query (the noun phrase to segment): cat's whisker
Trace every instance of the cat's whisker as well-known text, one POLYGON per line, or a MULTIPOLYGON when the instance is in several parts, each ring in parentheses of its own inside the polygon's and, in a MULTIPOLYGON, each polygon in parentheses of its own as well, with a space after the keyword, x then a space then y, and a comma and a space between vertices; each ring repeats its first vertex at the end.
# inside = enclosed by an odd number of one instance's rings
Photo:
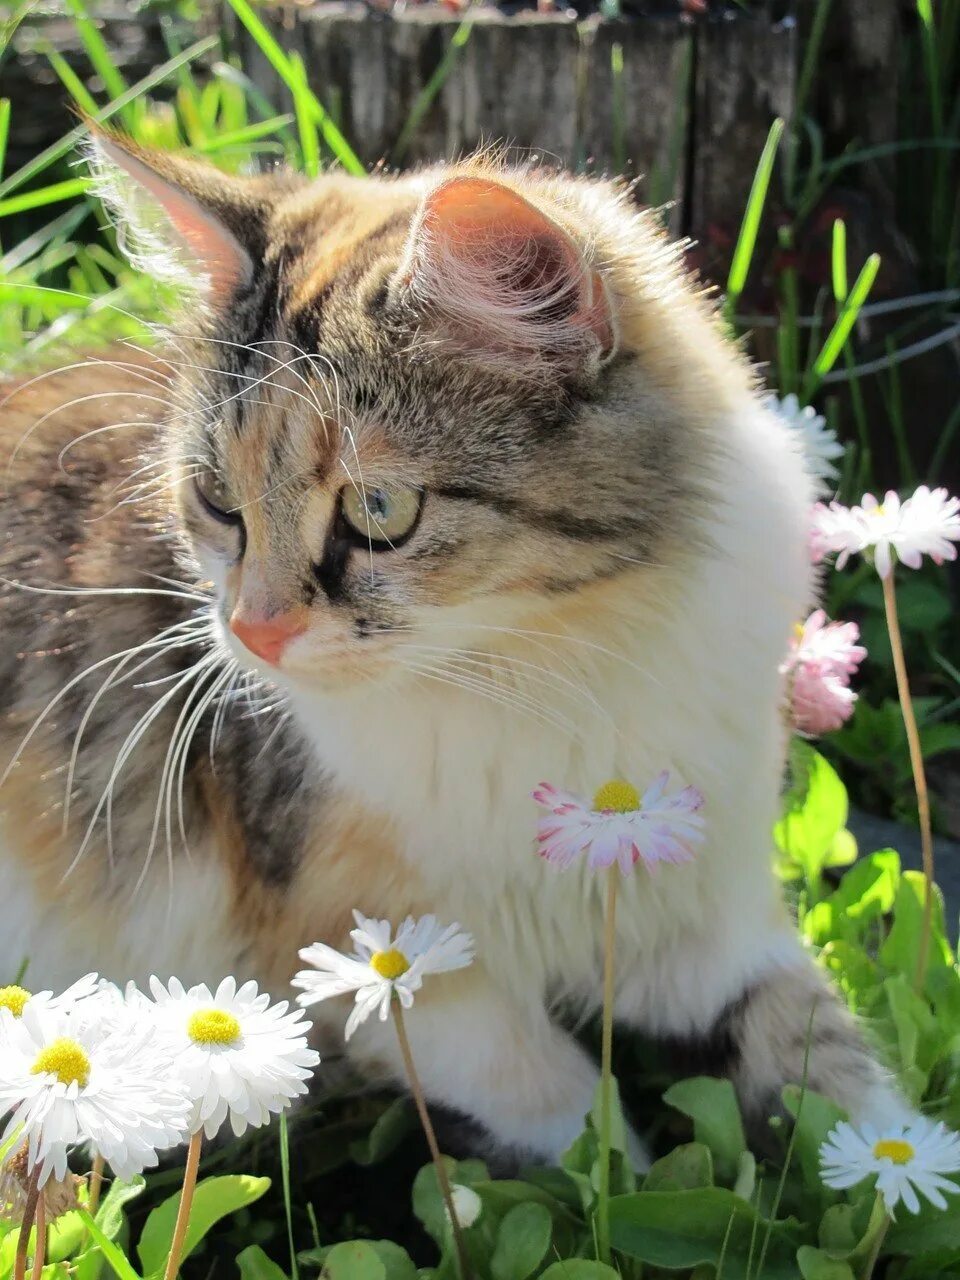
POLYGON ((440 651, 442 655, 436 663, 437 669, 457 674, 496 690, 512 705, 524 705, 545 715, 549 715, 564 726, 571 736, 579 736, 580 732, 574 720, 558 707, 550 705, 533 691, 524 691, 515 684, 505 683, 496 677, 506 674, 502 670, 474 659, 457 651, 440 651))
POLYGON ((185 855, 189 861, 191 857, 187 835, 183 795, 186 768, 189 755, 189 749, 204 714, 222 689, 232 679, 234 662, 218 673, 199 700, 181 735, 181 743, 171 762, 171 774, 168 782, 166 824, 168 862, 171 870, 171 893, 173 858, 170 813, 171 798, 175 769, 178 830, 185 855))
POLYGON ((181 590, 129 587, 82 587, 68 588, 60 586, 45 587, 26 583, 0 576, 0 585, 7 585, 26 592, 43 595, 66 596, 121 596, 132 595, 155 596, 203 602, 209 602, 209 597, 185 589, 181 590))
MULTIPOLYGON (((9 479, 14 464, 21 450, 31 436, 51 418, 64 411, 94 401, 120 397, 130 399, 130 391, 101 391, 77 397, 65 403, 56 405, 36 419, 18 441, 7 462, 7 475, 9 479)), ((153 401, 166 407, 169 403, 168 399, 143 393, 139 393, 144 400, 153 401)))
POLYGON ((215 772, 216 768, 215 759, 216 750, 229 705, 237 689, 242 674, 239 664, 234 660, 231 677, 225 688, 220 692, 218 704, 210 734, 208 752, 211 771, 215 772))
POLYGON ((448 622, 431 619, 427 625, 430 629, 446 627, 461 631, 466 627, 473 631, 484 631, 512 636, 523 639, 528 637, 544 640, 559 640, 572 645, 576 645, 628 666, 653 684, 663 684, 650 670, 641 666, 624 655, 583 637, 557 632, 549 632, 538 629, 528 629, 470 622, 466 624, 452 621, 448 622))
POLYGON ((426 645, 419 643, 399 646, 420 652, 450 653, 469 661, 480 667, 488 667, 493 673, 500 672, 517 682, 529 681, 554 690, 562 696, 587 703, 590 709, 610 725, 614 727, 615 722, 608 709, 604 708, 584 683, 572 680, 542 665, 495 651, 484 651, 459 648, 447 649, 442 646, 426 645), (517 669, 504 671, 503 663, 517 669))
POLYGON ((109 776, 89 822, 79 848, 64 873, 63 879, 68 878, 79 864, 89 844, 98 821, 105 807, 107 811, 106 834, 108 853, 112 858, 112 810, 113 790, 117 779, 128 758, 150 726, 176 694, 216 659, 216 655, 205 655, 184 673, 178 683, 160 697, 136 722, 125 738, 119 749, 109 776))
POLYGON ((85 441, 112 431, 134 427, 151 427, 161 430, 164 424, 157 422, 149 422, 139 419, 112 423, 86 432, 74 438, 61 449, 57 457, 57 465, 61 471, 65 470, 64 465, 64 459, 71 450, 85 441))
POLYGON ((407 670, 424 678, 431 679, 485 698, 496 705, 509 709, 521 715, 525 715, 546 726, 575 735, 575 726, 568 720, 554 715, 532 700, 519 698, 515 692, 510 694, 500 686, 461 671, 440 667, 435 664, 423 666, 412 661, 404 664, 407 670))
MULTIPOLYGON (((149 647, 152 651, 122 678, 128 682, 147 666, 178 649, 197 645, 207 624, 203 616, 176 623, 160 632, 154 641, 139 647, 122 658, 114 667, 89 701, 75 733, 68 766, 63 809, 62 828, 65 835, 68 830, 75 774, 83 738, 87 727, 102 697, 119 683, 119 678, 125 667, 149 647)), ((131 687, 148 687, 144 684, 131 687)))

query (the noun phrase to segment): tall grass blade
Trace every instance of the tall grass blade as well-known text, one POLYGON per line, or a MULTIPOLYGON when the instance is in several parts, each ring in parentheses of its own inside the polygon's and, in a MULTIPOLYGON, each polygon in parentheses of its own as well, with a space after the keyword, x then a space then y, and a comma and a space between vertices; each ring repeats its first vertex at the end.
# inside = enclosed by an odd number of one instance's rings
POLYGON ((281 1166, 282 1183, 290 1258, 290 1270, 291 1280, 299 1280, 299 1273, 297 1255, 295 1247, 292 1220, 291 1181, 290 1174, 289 1138, 286 1113, 281 1111, 279 1123, 281 1166))
POLYGON ((456 29, 444 54, 412 105, 391 153, 393 163, 400 163, 408 150, 410 142, 453 69, 470 35, 472 28, 472 20, 464 20, 456 29))
MULTIPOLYGON (((119 113, 133 100, 145 94, 176 72, 179 67, 202 56, 218 44, 217 36, 209 36, 195 43, 182 53, 164 63, 130 87, 121 97, 113 101, 99 111, 94 118, 94 123, 103 123, 119 113)), ((0 183, 0 198, 24 184, 68 153, 88 131, 88 125, 82 122, 57 141, 49 146, 0 183)))
POLYGON ((833 366, 843 349, 860 311, 872 287, 879 269, 881 260, 877 253, 868 258, 843 304, 823 347, 804 383, 803 391, 807 402, 833 366))
POLYGON ((2 174, 5 161, 9 130, 11 110, 11 104, 9 99, 3 98, 0 102, 0 176, 2 174))
POLYGON ((298 52, 294 52, 290 55, 291 65, 295 73, 292 79, 291 87, 300 142, 303 172, 310 178, 318 177, 322 167, 316 124, 310 112, 310 93, 303 61, 298 52))
MULTIPOLYGON (((229 4, 280 78, 292 94, 300 84, 294 64, 277 42, 247 0, 228 0, 229 4)), ((366 171, 363 165, 320 101, 312 91, 307 89, 305 99, 310 116, 319 128, 327 145, 344 168, 355 176, 364 176, 366 171)))
MULTIPOLYGON (((115 99, 125 94, 129 88, 97 26, 90 16, 82 0, 67 0, 67 6, 74 16, 74 23, 91 64, 103 83, 110 96, 115 99)), ((124 109, 125 119, 132 124, 134 117, 124 109)))
POLYGON ((723 314, 728 323, 732 323, 738 299, 743 290, 755 248, 758 230, 767 194, 774 161, 785 128, 784 120, 778 117, 772 124, 754 176, 727 281, 726 297, 723 306, 723 314))
POLYGON ((70 179, 0 201, 0 217, 12 215, 41 207, 84 194, 90 188, 91 180, 84 178, 79 179, 70 179))
POLYGON ((840 219, 835 219, 833 225, 831 263, 831 276, 834 298, 839 306, 844 302, 848 294, 848 285, 845 223, 840 219))

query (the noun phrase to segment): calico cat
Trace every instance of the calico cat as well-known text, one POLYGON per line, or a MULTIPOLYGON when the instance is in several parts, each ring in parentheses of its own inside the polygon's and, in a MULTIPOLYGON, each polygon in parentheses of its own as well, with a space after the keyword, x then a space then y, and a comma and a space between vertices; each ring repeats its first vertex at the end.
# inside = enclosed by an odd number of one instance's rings
MULTIPOLYGON (((115 978, 255 976, 279 992, 298 965, 297 948, 317 938, 344 945, 353 909, 394 919, 430 911, 476 935, 478 962, 424 987, 408 1023, 429 1097, 473 1117, 504 1147, 555 1158, 579 1131, 598 1075, 594 1063, 550 1016, 557 1000, 599 1004, 602 909, 597 880, 581 868, 559 874, 535 857, 533 788, 542 778, 589 796, 609 776, 646 784, 663 768, 705 793, 706 840, 691 865, 638 870, 623 883, 618 942, 618 1018, 650 1034, 714 1047, 753 1118, 770 1112, 809 1054, 808 1081, 864 1119, 891 1120, 906 1110, 790 925, 770 863, 785 744, 778 662, 814 594, 804 529, 811 492, 795 444, 756 399, 753 376, 683 272, 654 218, 611 184, 482 158, 401 177, 236 177, 106 135, 95 146, 105 192, 134 261, 195 289, 161 346, 122 344, 8 388, 0 429, 6 483, 2 511, 0 881, 7 972, 27 958, 32 986, 64 983, 91 967, 115 978)), ((389 1030, 369 1022, 348 1046, 363 1071, 400 1080, 401 1068, 389 1030)), ((329 1043, 340 1043, 346 1011, 335 1002, 316 1008, 329 1043)))

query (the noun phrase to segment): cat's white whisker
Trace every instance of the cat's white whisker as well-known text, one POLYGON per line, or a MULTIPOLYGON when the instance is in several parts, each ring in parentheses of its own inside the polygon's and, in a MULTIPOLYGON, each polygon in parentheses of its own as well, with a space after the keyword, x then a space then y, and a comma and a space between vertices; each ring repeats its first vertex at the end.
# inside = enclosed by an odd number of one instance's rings
MULTIPOLYGON (((68 766, 63 809, 62 829, 65 835, 68 830, 75 773, 84 733, 102 697, 119 683, 125 667, 149 648, 151 652, 132 669, 123 675, 124 682, 131 682, 138 673, 152 663, 176 650, 198 644, 206 627, 206 616, 201 616, 175 623, 162 631, 151 641, 139 646, 120 660, 90 699, 74 735, 68 766)), ((144 684, 134 687, 148 687, 144 684)))

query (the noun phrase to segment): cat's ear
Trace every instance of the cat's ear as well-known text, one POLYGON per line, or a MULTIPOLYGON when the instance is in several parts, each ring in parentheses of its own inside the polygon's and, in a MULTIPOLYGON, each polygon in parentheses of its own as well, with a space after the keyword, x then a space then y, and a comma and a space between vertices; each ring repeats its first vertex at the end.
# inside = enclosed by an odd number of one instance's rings
POLYGON ((435 324, 439 338, 451 339, 461 348, 512 362, 551 362, 598 367, 616 351, 616 329, 608 291, 600 272, 588 262, 569 234, 545 213, 509 187, 490 179, 464 176, 446 180, 423 198, 396 281, 396 287, 435 324))
POLYGON ((95 131, 87 153, 101 197, 115 219, 120 244, 135 266, 159 278, 198 289, 215 310, 220 310, 251 281, 257 257, 262 255, 267 208, 262 181, 232 177, 198 161, 164 152, 150 151, 115 135, 95 131))

